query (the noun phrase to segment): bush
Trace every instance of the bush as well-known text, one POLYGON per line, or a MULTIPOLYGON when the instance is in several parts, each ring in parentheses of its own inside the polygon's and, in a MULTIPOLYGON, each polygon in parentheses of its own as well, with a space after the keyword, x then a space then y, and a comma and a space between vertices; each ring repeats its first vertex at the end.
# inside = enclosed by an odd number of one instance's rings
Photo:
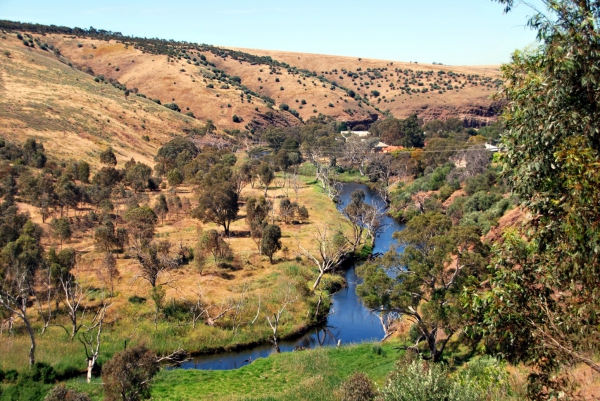
POLYGON ((90 397, 85 393, 81 393, 71 389, 67 389, 64 384, 60 384, 52 389, 46 396, 43 401, 90 401, 90 397))
POLYGON ((37 362, 31 367, 29 371, 23 374, 21 378, 23 380, 29 380, 37 382, 42 382, 46 384, 53 383, 55 382, 57 376, 56 372, 53 367, 46 363, 42 362, 37 362))
POLYGON ((406 363, 399 363, 388 379, 386 385, 381 389, 377 400, 394 401, 474 401, 482 399, 479 393, 466 381, 453 380, 448 374, 446 370, 439 364, 435 364, 429 365, 419 359, 406 366, 406 363))
POLYGON ((177 104, 173 102, 171 103, 164 104, 164 107, 175 111, 180 112, 181 110, 177 104))
POLYGON ((10 369, 5 372, 4 380, 9 383, 16 383, 19 377, 19 372, 13 369, 10 369))
POLYGON ((282 104, 281 103, 279 107, 280 109, 281 110, 285 111, 289 110, 289 106, 287 104, 283 103, 282 104))
POLYGON ((238 123, 242 122, 242 119, 238 116, 234 114, 232 118, 232 120, 234 123, 238 123))
POLYGON ((345 401, 369 401, 374 399, 376 395, 376 390, 374 385, 367 375, 361 372, 356 372, 341 383, 338 393, 339 393, 339 398, 345 401))
POLYGON ((440 201, 444 202, 446 200, 456 191, 449 185, 445 185, 441 187, 439 191, 439 195, 440 201))
POLYGON ((104 364, 102 371, 102 379, 104 383, 105 397, 105 401, 114 401, 121 400, 136 401, 150 398, 151 379, 158 373, 159 367, 156 361, 157 357, 154 353, 143 346, 137 346, 118 353, 109 361, 104 364))
POLYGON ((135 295, 128 298, 128 301, 133 304, 142 304, 146 302, 146 298, 135 295))
POLYGON ((191 306, 187 300, 179 301, 172 299, 162 310, 165 317, 168 321, 184 321, 190 319, 191 310, 191 306))
POLYGON ((486 211, 495 203, 501 198, 499 195, 493 194, 488 194, 484 191, 479 191, 467 200, 464 206, 464 212, 486 211))

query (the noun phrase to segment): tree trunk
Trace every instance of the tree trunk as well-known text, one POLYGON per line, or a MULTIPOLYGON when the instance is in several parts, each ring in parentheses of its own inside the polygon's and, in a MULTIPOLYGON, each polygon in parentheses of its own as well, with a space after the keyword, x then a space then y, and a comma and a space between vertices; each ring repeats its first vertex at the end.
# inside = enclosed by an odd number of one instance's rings
POLYGON ((35 363, 35 352, 36 350, 35 335, 34 331, 29 321, 25 316, 23 319, 24 323, 25 322, 31 342, 29 354, 29 366, 32 367, 35 363))
POLYGON ((93 367, 95 363, 95 359, 94 357, 91 357, 87 358, 88 365, 87 366, 87 383, 89 383, 91 382, 92 374, 93 367))
POLYGON ((313 291, 315 291, 319 284, 324 274, 324 271, 322 270, 320 270, 320 273, 315 282, 313 286, 313 291))

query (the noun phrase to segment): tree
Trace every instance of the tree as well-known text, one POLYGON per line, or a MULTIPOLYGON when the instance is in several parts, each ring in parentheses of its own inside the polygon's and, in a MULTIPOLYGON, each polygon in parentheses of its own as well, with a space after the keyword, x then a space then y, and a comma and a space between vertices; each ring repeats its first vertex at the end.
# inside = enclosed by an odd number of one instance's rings
POLYGON ((266 219, 272 209, 272 204, 262 196, 258 198, 248 198, 246 205, 246 221, 250 228, 250 233, 251 237, 257 246, 259 253, 262 253, 262 249, 261 245, 264 229, 266 225, 266 219))
POLYGON ((184 178, 182 173, 176 168, 172 169, 167 175, 167 179, 169 183, 170 186, 175 187, 176 187, 182 184, 184 178))
MULTIPOLYGON (((559 386, 549 375, 559 366, 576 362, 585 363, 599 373, 600 367, 591 357, 597 353, 599 341, 597 312, 600 307, 600 230, 596 227, 600 217, 600 204, 598 200, 600 147, 598 132, 600 117, 600 73, 596 67, 600 61, 600 31, 598 27, 598 1, 555 0, 545 2, 549 10, 549 17, 536 13, 528 24, 538 31, 539 47, 533 50, 515 52, 511 63, 502 67, 506 87, 503 92, 508 102, 502 117, 506 127, 502 142, 506 148, 505 171, 510 187, 533 217, 522 230, 508 234, 494 261, 489 291, 473 299, 473 304, 479 311, 485 311, 485 333, 493 350, 513 362, 529 362, 535 369, 530 378, 531 393, 538 394, 559 386)), ((512 0, 499 0, 509 11, 513 4, 512 0)))
POLYGON ((25 325, 30 338, 29 362, 30 366, 34 366, 36 349, 35 334, 31 319, 28 313, 28 303, 30 296, 35 295, 34 277, 43 262, 42 249, 40 243, 41 229, 29 220, 23 226, 20 235, 14 240, 6 243, 0 254, 0 305, 23 321, 25 325))
POLYGON ((113 167, 117 165, 117 160, 112 148, 108 148, 108 149, 100 153, 100 162, 105 165, 113 167))
POLYGON ((219 260, 227 259, 233 257, 233 253, 230 248, 228 244, 219 234, 216 230, 209 230, 200 237, 199 243, 199 247, 210 252, 213 256, 215 263, 219 260))
POLYGON ((160 194, 156 199, 156 202, 154 206, 154 211, 157 215, 161 217, 161 221, 164 225, 164 219, 167 214, 169 211, 167 200, 164 194, 160 194))
POLYGON ((114 296, 114 286, 115 282, 120 278, 120 273, 117 266, 116 260, 113 254, 107 251, 104 255, 99 266, 97 271, 97 275, 104 284, 108 289, 110 297, 114 296))
POLYGON ((213 222, 222 226, 226 235, 229 235, 229 227, 232 221, 236 220, 239 209, 238 200, 238 196, 230 184, 226 183, 219 183, 211 186, 205 189, 199 198, 199 202, 198 206, 192 213, 192 217, 197 218, 204 222, 213 222))
POLYGON ((77 179, 84 183, 89 183, 90 170, 90 166, 87 162, 83 161, 79 161, 76 166, 77 172, 77 179))
POLYGON ((273 255, 282 247, 280 239, 281 239, 281 231, 280 227, 276 225, 270 224, 265 227, 263 231, 262 239, 261 244, 261 248, 262 254, 268 256, 271 264, 273 264, 273 255))
POLYGON ((317 288, 322 278, 325 273, 333 272, 345 259, 347 255, 351 250, 351 245, 340 231, 334 231, 332 234, 332 227, 326 226, 319 228, 313 233, 313 237, 317 246, 316 251, 311 251, 303 247, 297 239, 297 241, 300 253, 305 256, 315 264, 319 270, 319 274, 313 285, 313 292, 317 288))
POLYGON ((473 282, 480 283, 486 261, 484 257, 486 251, 479 238, 479 234, 475 227, 453 227, 450 218, 438 213, 427 213, 411 219, 403 231, 395 233, 394 237, 405 247, 403 253, 399 255, 393 250, 387 252, 382 259, 358 267, 357 274, 365 281, 357 287, 357 293, 368 308, 377 313, 390 312, 403 315, 413 323, 418 333, 415 345, 406 348, 420 353, 419 343, 425 341, 427 353, 424 358, 439 362, 448 341, 462 328, 468 325, 468 309, 464 307, 461 297, 463 287, 473 282))
POLYGON ((136 257, 140 265, 140 277, 148 282, 152 287, 156 287, 158 285, 163 285, 158 283, 158 278, 165 273, 179 266, 181 262, 181 260, 170 255, 171 242, 167 241, 158 241, 147 244, 142 250, 137 252, 136 257))
POLYGON ((259 165, 257 170, 258 176, 260 182, 264 187, 264 197, 267 198, 267 191, 270 184, 275 177, 274 171, 270 165, 264 162, 259 165))
POLYGON ((128 167, 126 164, 125 180, 132 188, 136 192, 143 190, 148 187, 149 180, 152 174, 152 169, 148 166, 142 163, 138 162, 128 167))
POLYGON ((58 219, 53 219, 51 223, 52 230, 54 235, 60 242, 61 248, 64 241, 70 240, 72 235, 72 231, 68 219, 64 218, 60 218, 58 219))
POLYGON ((103 296, 101 307, 96 313, 91 322, 91 325, 87 327, 85 333, 82 333, 79 339, 85 349, 87 360, 87 382, 90 383, 92 376, 92 372, 96 364, 99 357, 101 344, 102 344, 101 336, 104 322, 107 310, 111 305, 106 303, 103 296))
POLYGON ((137 248, 142 248, 144 244, 149 242, 154 236, 154 232, 157 221, 157 217, 153 210, 146 206, 131 209, 125 213, 124 218, 128 225, 128 232, 132 237, 137 248))
POLYGON ((70 248, 66 248, 57 253, 53 248, 48 253, 48 262, 50 265, 51 276, 56 286, 60 289, 63 301, 67 309, 67 314, 71 322, 71 330, 70 335, 72 341, 83 324, 79 319, 80 311, 83 301, 87 295, 88 289, 83 288, 70 271, 76 266, 76 253, 74 249, 70 248))
POLYGON ((157 357, 154 353, 143 346, 136 346, 127 350, 118 353, 110 360, 104 364, 102 371, 102 379, 105 384, 104 388, 106 401, 136 401, 150 398, 151 380, 159 372, 159 366, 157 362, 157 357))

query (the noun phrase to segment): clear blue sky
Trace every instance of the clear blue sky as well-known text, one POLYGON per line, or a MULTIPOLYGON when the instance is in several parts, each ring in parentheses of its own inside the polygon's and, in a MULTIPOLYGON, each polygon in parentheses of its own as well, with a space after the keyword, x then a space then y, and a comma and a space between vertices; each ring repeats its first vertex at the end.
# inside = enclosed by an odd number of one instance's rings
POLYGON ((256 1, 228 0, 197 1, 189 0, 103 0, 99 1, 73 0, 0 0, 0 19, 87 28, 91 26, 121 32, 126 35, 182 40, 216 45, 354 56, 404 61, 437 62, 453 65, 497 64, 509 61, 513 50, 525 47, 535 42, 535 34, 525 26, 527 18, 534 11, 523 5, 504 15, 502 6, 490 0, 336 0, 256 1))

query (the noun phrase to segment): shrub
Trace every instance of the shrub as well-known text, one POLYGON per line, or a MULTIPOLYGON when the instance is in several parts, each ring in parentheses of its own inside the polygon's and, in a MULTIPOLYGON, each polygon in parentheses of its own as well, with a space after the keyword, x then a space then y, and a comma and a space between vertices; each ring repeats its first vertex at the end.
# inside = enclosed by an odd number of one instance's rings
POLYGON ((281 103, 279 107, 280 109, 281 110, 285 111, 289 110, 289 106, 287 104, 283 103, 282 104, 281 103))
POLYGON ((181 110, 177 104, 173 102, 171 103, 164 104, 164 107, 175 111, 180 112, 181 110))
POLYGON ((214 88, 214 85, 213 84, 209 84, 205 87, 210 88, 214 88))
POLYGON ((85 393, 81 393, 71 389, 67 389, 64 384, 60 384, 52 389, 46 396, 43 401, 90 401, 90 397, 85 393))
POLYGON ((339 398, 345 401, 369 401, 374 399, 376 395, 376 390, 374 385, 367 375, 361 372, 357 372, 350 376, 345 380, 341 384, 338 392, 339 398))
POLYGON ((6 371, 4 376, 4 380, 9 383, 16 383, 19 377, 19 372, 13 369, 11 369, 6 371))
POLYGON ((11 56, 11 52, 7 50, 6 49, 3 53, 6 57, 10 57, 11 56))
POLYGON ((478 392, 465 381, 465 382, 452 379, 441 365, 435 364, 428 365, 419 359, 406 366, 406 363, 399 363, 388 379, 387 383, 380 391, 377 400, 396 401, 476 401, 482 398, 478 392))
POLYGON ((135 295, 128 298, 128 301, 133 304, 142 304, 146 302, 146 298, 135 295))
POLYGON ((150 398, 151 379, 158 373, 159 367, 156 361, 157 357, 154 353, 143 346, 137 346, 116 354, 112 359, 104 364, 102 371, 102 378, 104 383, 105 397, 105 401, 114 401, 121 400, 136 401, 150 398))
POLYGON ((55 382, 57 376, 56 372, 53 367, 46 363, 42 362, 37 362, 32 366, 28 372, 22 374, 20 380, 28 380, 36 382, 42 382, 46 384, 55 382))
POLYGON ((191 111, 187 111, 189 112, 185 113, 185 115, 190 117, 195 118, 195 116, 193 112, 191 111))
POLYGON ((467 200, 464 206, 464 212, 486 211, 495 203, 500 199, 500 196, 495 194, 488 194, 484 191, 479 191, 467 200))
POLYGON ((238 116, 234 114, 232 117, 232 121, 235 123, 239 123, 242 122, 242 119, 238 116))

